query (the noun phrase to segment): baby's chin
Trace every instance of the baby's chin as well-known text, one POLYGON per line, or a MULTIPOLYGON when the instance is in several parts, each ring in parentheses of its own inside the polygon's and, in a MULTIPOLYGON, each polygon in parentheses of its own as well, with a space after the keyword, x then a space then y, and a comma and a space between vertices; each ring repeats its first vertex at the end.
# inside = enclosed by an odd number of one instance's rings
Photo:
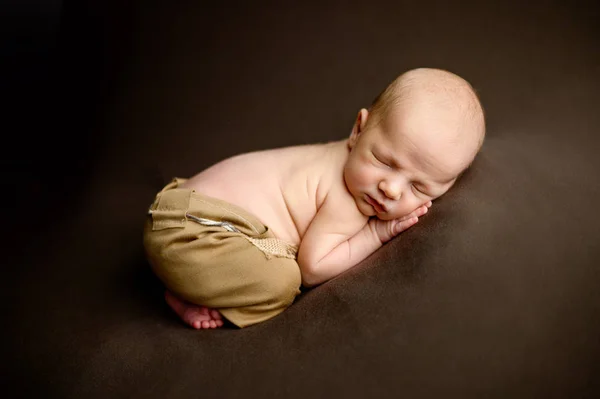
POLYGON ((356 203, 357 207, 361 214, 362 214, 367 217, 373 217, 378 216, 376 212, 371 206, 367 204, 362 201, 356 201, 356 203))
POLYGON ((362 209, 359 207, 360 212, 365 216, 370 217, 375 217, 381 220, 387 221, 388 220, 392 220, 396 218, 392 215, 386 212, 381 213, 377 213, 373 208, 369 206, 370 207, 365 207, 362 209))
POLYGON ((393 220, 397 218, 398 217, 394 217, 394 216, 387 213, 381 213, 379 214, 375 214, 374 216, 381 220, 386 221, 393 220))
POLYGON ((386 221, 388 221, 398 219, 403 217, 407 215, 405 214, 401 214, 394 210, 390 211, 389 209, 388 211, 380 213, 375 212, 374 211, 372 216, 374 216, 381 220, 386 221))

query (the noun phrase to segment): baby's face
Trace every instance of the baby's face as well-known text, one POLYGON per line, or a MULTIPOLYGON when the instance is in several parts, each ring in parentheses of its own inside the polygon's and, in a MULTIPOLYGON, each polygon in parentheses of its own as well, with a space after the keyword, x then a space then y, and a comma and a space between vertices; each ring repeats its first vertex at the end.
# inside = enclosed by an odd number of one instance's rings
POLYGON ((456 128, 449 127, 457 124, 447 115, 438 115, 433 118, 424 112, 393 112, 381 123, 364 129, 368 115, 367 110, 362 110, 349 140, 350 154, 344 169, 345 182, 359 209, 365 216, 375 216, 383 220, 390 220, 405 216, 426 203, 439 197, 449 190, 459 175, 472 161, 477 144, 465 139, 474 135, 456 135, 456 128))

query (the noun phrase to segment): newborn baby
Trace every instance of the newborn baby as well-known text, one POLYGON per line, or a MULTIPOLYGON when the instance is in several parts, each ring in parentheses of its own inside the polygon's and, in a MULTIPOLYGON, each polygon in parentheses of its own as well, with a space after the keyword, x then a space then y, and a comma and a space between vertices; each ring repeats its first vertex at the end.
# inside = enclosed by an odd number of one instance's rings
POLYGON ((482 145, 485 132, 484 114, 476 93, 467 81, 444 70, 422 68, 408 71, 397 78, 380 94, 369 109, 360 109, 348 139, 323 144, 307 145, 248 153, 223 160, 189 179, 175 179, 158 194, 150 209, 144 232, 144 242, 148 259, 155 273, 166 285, 166 301, 185 322, 196 329, 222 327, 224 318, 241 328, 270 319, 289 307, 300 292, 300 286, 312 287, 325 282, 357 264, 394 237, 416 223, 436 199, 449 190, 463 171, 470 165, 482 145))

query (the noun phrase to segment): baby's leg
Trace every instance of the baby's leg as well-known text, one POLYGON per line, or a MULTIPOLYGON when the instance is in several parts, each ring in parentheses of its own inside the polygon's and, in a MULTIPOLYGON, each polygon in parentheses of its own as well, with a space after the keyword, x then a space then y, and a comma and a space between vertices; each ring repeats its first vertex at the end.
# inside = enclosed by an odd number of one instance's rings
POLYGON ((222 315, 216 310, 194 304, 181 300, 168 291, 165 291, 165 298, 167 303, 184 322, 196 329, 204 329, 221 327, 223 324, 222 315))

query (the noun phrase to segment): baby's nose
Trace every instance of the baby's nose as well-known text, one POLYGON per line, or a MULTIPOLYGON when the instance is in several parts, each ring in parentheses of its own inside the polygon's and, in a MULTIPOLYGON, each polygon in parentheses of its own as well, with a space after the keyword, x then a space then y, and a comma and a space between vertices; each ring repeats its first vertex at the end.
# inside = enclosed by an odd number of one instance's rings
POLYGON ((393 200, 399 200, 401 196, 401 192, 400 187, 398 184, 394 184, 389 182, 382 181, 379 185, 379 187, 384 193, 387 197, 393 200))

